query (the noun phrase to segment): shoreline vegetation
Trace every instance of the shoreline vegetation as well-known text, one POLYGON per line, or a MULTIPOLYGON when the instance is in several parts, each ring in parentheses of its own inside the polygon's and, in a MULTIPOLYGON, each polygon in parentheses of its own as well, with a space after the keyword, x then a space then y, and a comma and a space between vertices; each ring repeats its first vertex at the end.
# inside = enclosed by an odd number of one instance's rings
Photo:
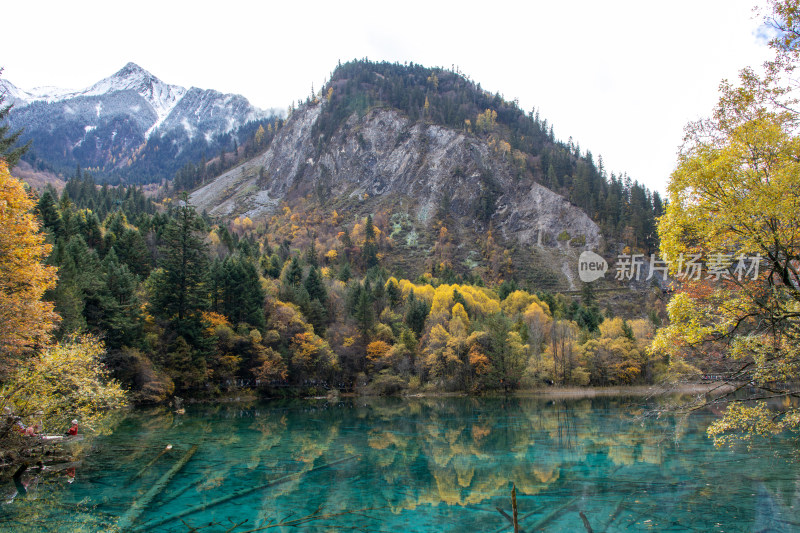
POLYGON ((734 385, 721 383, 682 383, 680 384, 645 385, 624 386, 594 387, 585 388, 579 387, 565 387, 525 390, 516 391, 515 395, 525 397, 573 398, 587 398, 605 396, 634 396, 653 397, 677 394, 724 394, 734 390, 734 385))
MULTIPOLYGON (((712 395, 721 397, 735 390, 736 385, 721 382, 711 383, 689 383, 596 387, 581 387, 559 386, 519 389, 505 393, 498 391, 489 391, 481 393, 474 393, 463 391, 450 392, 440 391, 407 391, 402 393, 383 395, 365 393, 332 391, 326 395, 303 395, 296 390, 299 394, 291 396, 264 396, 252 389, 243 389, 212 398, 190 397, 184 401, 189 404, 205 404, 262 401, 266 402, 287 399, 312 400, 329 400, 339 398, 490 398, 510 397, 523 398, 575 399, 616 396, 660 397, 674 395, 712 395)), ((139 405, 134 408, 143 408, 154 407, 153 405, 139 405)))

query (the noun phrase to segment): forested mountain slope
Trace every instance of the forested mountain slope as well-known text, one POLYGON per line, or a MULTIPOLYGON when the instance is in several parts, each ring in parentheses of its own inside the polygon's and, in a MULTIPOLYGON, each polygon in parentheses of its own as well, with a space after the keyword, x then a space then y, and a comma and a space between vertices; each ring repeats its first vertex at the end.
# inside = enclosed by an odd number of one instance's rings
MULTIPOLYGON (((511 278, 514 263, 518 277, 546 284, 551 289, 575 288, 570 269, 581 249, 603 250, 621 243, 649 251, 656 245, 654 219, 662 210, 660 197, 627 178, 606 175, 601 163, 572 143, 556 142, 551 127, 534 112, 526 113, 498 95, 491 95, 456 71, 357 61, 339 66, 323 89, 293 111, 281 129, 270 136, 263 153, 233 168, 191 193, 191 203, 212 216, 257 218, 280 213, 282 206, 324 218, 374 215, 393 238, 386 255, 418 273, 431 264, 448 264, 462 273, 483 262, 506 263, 490 267, 495 277, 511 278), (507 257, 491 258, 491 243, 498 243, 507 257)), ((323 237, 327 230, 312 222, 309 231, 323 237)))

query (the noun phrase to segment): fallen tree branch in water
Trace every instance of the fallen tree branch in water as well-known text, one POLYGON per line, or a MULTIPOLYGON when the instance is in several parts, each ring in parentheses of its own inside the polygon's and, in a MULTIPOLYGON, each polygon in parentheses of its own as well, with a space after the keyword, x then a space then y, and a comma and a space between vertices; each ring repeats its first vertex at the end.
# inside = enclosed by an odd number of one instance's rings
POLYGON ((576 497, 571 500, 555 509, 536 523, 531 529, 532 531, 541 530, 547 525, 554 520, 564 511, 575 505, 575 504, 580 498, 576 497))
POLYGON ((239 490, 209 502, 168 516, 146 524, 136 529, 136 531, 145 531, 164 524, 207 509, 246 495, 291 481, 307 474, 322 470, 359 458, 361 455, 355 455, 313 468, 305 472, 297 472, 263 484, 239 490))
MULTIPOLYGON (((249 518, 237 523, 230 522, 234 525, 228 527, 219 522, 214 522, 206 524, 202 526, 194 526, 181 519, 181 521, 188 529, 188 533, 197 533, 205 529, 210 528, 227 527, 224 533, 254 533, 275 528, 296 527, 310 522, 340 517, 340 516, 357 515, 372 519, 364 512, 385 509, 385 507, 374 507, 348 511, 343 511, 321 514, 322 508, 320 505, 313 513, 302 517, 291 519, 287 517, 278 522, 274 523, 271 521, 267 524, 256 526, 255 528, 242 531, 237 531, 238 528, 245 525, 249 520, 249 518)), ((353 530, 351 531, 371 531, 365 526, 349 526, 345 528, 339 527, 335 528, 338 531, 353 530)))
POLYGON ((165 454, 172 449, 172 445, 168 445, 157 455, 135 474, 130 478, 128 482, 129 484, 140 477, 156 462, 165 454))
POLYGON ((198 449, 198 445, 194 444, 188 451, 178 462, 155 483, 147 493, 134 503, 131 507, 120 519, 117 524, 117 528, 121 531, 129 530, 137 519, 153 499, 164 490, 174 475, 181 470, 198 449))
POLYGON ((588 533, 593 533, 593 530, 586 516, 583 512, 584 511, 579 511, 579 515, 581 518, 583 522, 583 524, 587 532, 588 533))
MULTIPOLYGON (((514 518, 505 511, 498 507, 496 507, 497 511, 509 522, 512 527, 514 527, 516 533, 526 533, 524 529, 519 529, 517 524, 514 523, 514 518)), ((509 527, 507 526, 503 528, 500 530, 503 531, 509 527)))

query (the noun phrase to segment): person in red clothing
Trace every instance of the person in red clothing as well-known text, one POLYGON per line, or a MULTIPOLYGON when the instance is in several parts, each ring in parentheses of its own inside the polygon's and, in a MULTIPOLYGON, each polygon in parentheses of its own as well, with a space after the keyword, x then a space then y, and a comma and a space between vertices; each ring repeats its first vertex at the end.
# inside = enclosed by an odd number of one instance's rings
POLYGON ((78 421, 79 420, 75 419, 70 423, 72 424, 67 433, 70 436, 74 436, 78 434, 78 421))

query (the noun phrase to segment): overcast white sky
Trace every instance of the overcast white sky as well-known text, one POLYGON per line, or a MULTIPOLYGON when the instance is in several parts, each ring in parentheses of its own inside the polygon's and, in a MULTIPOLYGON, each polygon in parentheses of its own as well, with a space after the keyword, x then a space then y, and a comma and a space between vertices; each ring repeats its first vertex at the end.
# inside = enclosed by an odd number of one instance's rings
POLYGON ((674 164, 684 124, 709 113, 717 98, 717 88, 722 78, 734 79, 741 67, 760 64, 769 54, 764 39, 758 37, 761 21, 753 14, 754 0, 672 0, 668 2, 594 0, 509 2, 504 0, 478 3, 421 1, 379 2, 282 2, 141 0, 136 2, 48 1, 6 2, 2 9, 4 43, 0 55, 3 77, 23 89, 46 85, 80 89, 110 75, 132 60, 166 82, 242 94, 258 107, 287 107, 293 100, 303 98, 327 79, 339 61, 367 57, 371 60, 410 61, 428 66, 457 66, 485 89, 517 99, 525 111, 535 107, 554 125, 557 138, 573 137, 583 149, 603 157, 608 171, 623 172, 663 193, 674 164))

